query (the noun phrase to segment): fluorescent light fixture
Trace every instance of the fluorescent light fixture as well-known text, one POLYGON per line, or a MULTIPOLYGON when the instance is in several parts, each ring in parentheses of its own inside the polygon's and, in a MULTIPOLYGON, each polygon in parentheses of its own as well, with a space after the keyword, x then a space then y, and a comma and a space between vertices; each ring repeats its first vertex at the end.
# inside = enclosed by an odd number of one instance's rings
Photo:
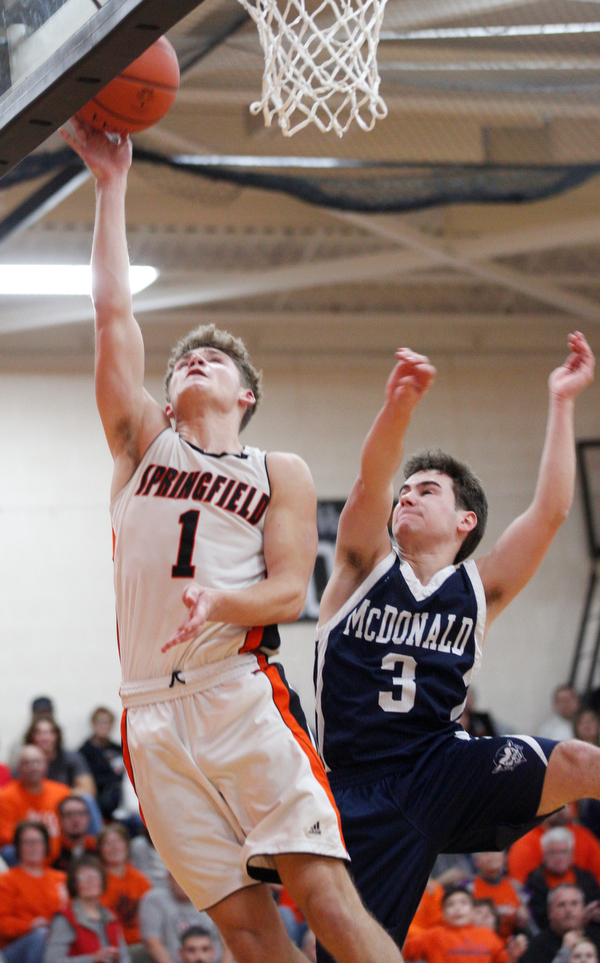
POLYGON ((409 31, 381 31, 379 40, 390 41, 406 40, 411 41, 426 40, 465 39, 480 39, 526 36, 537 36, 568 35, 600 32, 600 22, 588 22, 586 23, 558 23, 504 26, 492 26, 426 29, 409 31))
MULTIPOLYGON (((43 264, 0 264, 0 296, 15 295, 31 296, 48 295, 66 295, 91 296, 91 267, 87 265, 43 264)), ((150 286, 157 278, 160 272, 152 266, 130 266, 130 287, 133 295, 150 286)))

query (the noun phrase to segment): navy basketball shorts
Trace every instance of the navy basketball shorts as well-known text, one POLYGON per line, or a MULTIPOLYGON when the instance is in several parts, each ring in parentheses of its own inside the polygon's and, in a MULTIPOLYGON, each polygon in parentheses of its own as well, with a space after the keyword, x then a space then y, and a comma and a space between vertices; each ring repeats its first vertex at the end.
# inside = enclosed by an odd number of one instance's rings
MULTIPOLYGON (((440 738, 417 757, 388 764, 329 773, 330 783, 341 817, 345 842, 351 858, 350 871, 365 905, 401 946, 438 854, 502 850, 543 820, 537 816, 548 760, 556 742, 523 735, 473 739, 451 735, 440 738)), ((319 946, 319 963, 332 959, 319 946)))

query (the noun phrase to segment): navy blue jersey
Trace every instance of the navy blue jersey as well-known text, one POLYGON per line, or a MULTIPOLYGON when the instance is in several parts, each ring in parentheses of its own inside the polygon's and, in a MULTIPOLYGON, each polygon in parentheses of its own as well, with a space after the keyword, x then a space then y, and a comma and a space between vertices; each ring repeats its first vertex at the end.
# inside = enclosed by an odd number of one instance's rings
POLYGON ((383 763, 408 758, 422 751, 433 737, 461 730, 458 721, 464 708, 468 686, 481 661, 481 651, 486 615, 485 593, 474 561, 444 568, 424 587, 407 564, 392 551, 374 570, 333 618, 318 629, 315 680, 317 703, 317 726, 319 749, 328 770, 383 763))

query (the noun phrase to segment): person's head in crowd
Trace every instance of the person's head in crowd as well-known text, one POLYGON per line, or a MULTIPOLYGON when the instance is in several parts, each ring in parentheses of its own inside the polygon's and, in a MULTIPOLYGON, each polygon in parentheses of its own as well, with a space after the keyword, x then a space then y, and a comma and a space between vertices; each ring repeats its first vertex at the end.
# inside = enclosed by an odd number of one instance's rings
POLYGON ((86 902, 97 902, 105 891, 107 883, 105 870, 99 858, 92 854, 86 853, 71 863, 67 873, 67 890, 72 900, 78 898, 86 902))
POLYGON ((584 894, 578 887, 568 884, 562 884, 549 891, 547 901, 549 928, 561 936, 568 932, 582 929, 584 925, 584 894))
POLYGON ((39 696, 34 698, 31 704, 31 714, 32 720, 41 715, 52 717, 54 716, 54 706, 52 700, 47 696, 39 696))
POLYGON ((576 813, 573 804, 568 804, 550 815, 543 821, 543 826, 547 829, 560 826, 568 826, 574 822, 576 817, 576 813))
POLYGON ((444 922, 450 926, 455 927, 460 927, 472 924, 473 912, 473 899, 470 893, 465 887, 459 886, 452 886, 447 888, 444 894, 442 904, 442 909, 444 922))
POLYGON ((302 953, 304 954, 311 963, 317 963, 316 940, 315 934, 312 930, 308 929, 305 933, 302 939, 301 946, 302 953))
POLYGON ((167 878, 167 882, 170 890, 175 899, 179 902, 184 903, 191 902, 187 894, 179 884, 172 874, 168 872, 167 878))
POLYGON ((559 877, 564 876, 573 865, 575 838, 573 833, 569 828, 559 826, 551 829, 542 835, 540 842, 542 850, 542 865, 547 872, 559 877))
POLYGON ((98 837, 98 853, 106 870, 117 875, 121 875, 129 858, 130 838, 127 830, 122 824, 114 823, 102 830, 98 837))
POLYGON ((50 842, 48 830, 43 823, 32 820, 22 820, 16 827, 13 840, 17 858, 17 862, 25 868, 34 871, 42 869, 50 851, 50 842))
POLYGON ((562 718, 568 721, 572 721, 579 708, 580 702, 578 695, 569 684, 563 684, 556 687, 553 697, 553 704, 555 712, 562 718))
POLYGON ((598 951, 595 943, 586 939, 584 935, 579 941, 578 939, 569 956, 569 963, 598 963, 598 951))
POLYGON ((477 899, 473 901, 472 921, 475 926, 489 929, 498 933, 499 923, 499 916, 497 908, 491 899, 477 899))
POLYGON ((41 715, 33 720, 26 733, 24 739, 25 745, 34 745, 41 749, 44 753, 49 762, 57 758, 62 753, 62 731, 58 725, 51 716, 45 715, 41 715))
POLYGON ((18 758, 17 767, 17 778, 27 792, 40 793, 42 786, 42 782, 46 777, 48 766, 47 758, 41 749, 33 745, 27 745, 21 751, 18 758))
POLYGON ((597 747, 599 745, 600 727, 600 720, 596 712, 590 708, 585 708, 578 712, 574 719, 574 734, 576 738, 597 747))
POLYGON ((92 740, 97 747, 107 746, 110 740, 110 734, 115 721, 115 715, 111 710, 103 706, 99 706, 93 712, 91 718, 91 723, 93 731, 93 735, 92 740))
POLYGON ((590 939, 582 938, 577 941, 573 947, 569 959, 569 963, 598 963, 598 951, 595 944, 590 939))
POLYGON ((213 963, 216 956, 216 949, 212 941, 209 931, 199 925, 195 925, 188 928, 181 937, 180 955, 181 963, 213 963))
POLYGON ((71 795, 62 800, 57 807, 60 823, 62 837, 70 844, 82 843, 89 833, 91 820, 91 815, 87 802, 83 797, 76 795, 71 795))
POLYGON ((505 875, 506 865, 506 859, 504 850, 497 852, 485 852, 473 854, 473 861, 478 875, 487 881, 494 882, 500 879, 505 875))

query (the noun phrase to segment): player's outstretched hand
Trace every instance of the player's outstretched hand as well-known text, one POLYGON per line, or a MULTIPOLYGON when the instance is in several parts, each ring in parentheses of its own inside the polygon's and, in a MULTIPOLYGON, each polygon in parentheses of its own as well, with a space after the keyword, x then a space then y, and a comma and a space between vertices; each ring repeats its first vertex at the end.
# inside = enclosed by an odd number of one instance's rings
POLYGON ((174 634, 161 648, 161 652, 164 653, 174 646, 189 641, 197 636, 204 623, 210 620, 210 616, 213 605, 218 593, 212 589, 204 588, 197 583, 190 583, 184 590, 182 598, 184 605, 189 609, 187 617, 174 634))
POLYGON ((70 120, 72 131, 65 127, 60 127, 60 133, 63 138, 88 166, 95 179, 99 181, 126 174, 131 165, 132 157, 132 145, 129 137, 122 138, 118 144, 105 134, 96 130, 76 117, 70 120))
POLYGON ((594 376, 595 360, 593 353, 584 335, 580 332, 573 332, 568 338, 570 353, 563 364, 552 372, 549 378, 549 389, 552 396, 559 399, 572 400, 593 381, 594 376))
POLYGON ((397 363, 388 380, 386 387, 386 396, 387 402, 396 405, 415 405, 432 385, 437 373, 435 368, 426 356, 417 353, 407 348, 402 348, 396 351, 397 363))

